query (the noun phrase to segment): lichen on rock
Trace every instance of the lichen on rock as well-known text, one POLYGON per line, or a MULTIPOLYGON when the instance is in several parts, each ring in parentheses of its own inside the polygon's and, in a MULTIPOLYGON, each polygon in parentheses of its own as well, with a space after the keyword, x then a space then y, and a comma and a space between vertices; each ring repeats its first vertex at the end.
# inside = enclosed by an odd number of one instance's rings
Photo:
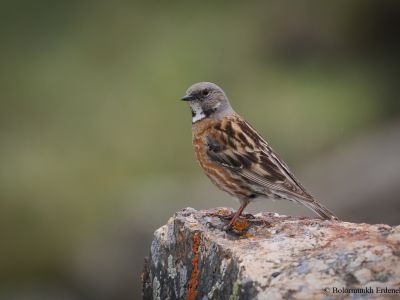
MULTIPOLYGON (((178 212, 162 227, 156 230, 151 248, 150 258, 146 260, 143 277, 143 298, 148 299, 322 299, 332 297, 347 297, 347 293, 334 293, 334 288, 345 291, 350 288, 400 288, 400 226, 392 227, 382 224, 372 225, 283 216, 267 213, 259 214, 244 221, 231 232, 221 230, 227 221, 217 216, 233 212, 224 208, 202 211, 187 208, 178 212)), ((392 297, 392 294, 367 294, 368 297, 380 299, 392 297)))

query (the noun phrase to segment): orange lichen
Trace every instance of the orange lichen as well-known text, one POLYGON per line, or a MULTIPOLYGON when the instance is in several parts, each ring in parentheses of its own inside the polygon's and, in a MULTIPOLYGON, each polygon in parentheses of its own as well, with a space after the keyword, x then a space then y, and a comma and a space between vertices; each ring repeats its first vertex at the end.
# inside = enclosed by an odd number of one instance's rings
POLYGON ((233 229, 236 231, 241 232, 245 231, 249 228, 250 224, 246 219, 238 219, 233 225, 233 229))
POLYGON ((245 234, 239 238, 250 238, 254 237, 254 234, 248 233, 245 234))
POLYGON ((188 286, 187 300, 192 300, 196 298, 198 291, 197 293, 198 280, 199 270, 198 266, 199 262, 199 249, 200 241, 198 233, 196 232, 193 237, 193 242, 192 251, 194 255, 191 263, 192 265, 192 271, 190 280, 188 286))

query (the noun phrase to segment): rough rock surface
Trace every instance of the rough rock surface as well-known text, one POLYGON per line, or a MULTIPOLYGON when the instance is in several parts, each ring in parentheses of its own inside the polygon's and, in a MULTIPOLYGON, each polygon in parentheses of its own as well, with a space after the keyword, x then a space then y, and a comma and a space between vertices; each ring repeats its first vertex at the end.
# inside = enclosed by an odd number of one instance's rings
POLYGON ((176 213, 167 224, 156 230, 151 248, 151 255, 146 260, 143 276, 143 299, 343 299, 351 298, 396 299, 400 298, 400 226, 360 224, 283 216, 269 213, 258 214, 253 217, 242 218, 236 225, 233 232, 227 233, 220 229, 227 221, 217 216, 233 212, 225 208, 202 211, 187 208, 176 213), (382 294, 380 288, 389 288, 382 294), (367 290, 349 290, 362 288, 367 290))

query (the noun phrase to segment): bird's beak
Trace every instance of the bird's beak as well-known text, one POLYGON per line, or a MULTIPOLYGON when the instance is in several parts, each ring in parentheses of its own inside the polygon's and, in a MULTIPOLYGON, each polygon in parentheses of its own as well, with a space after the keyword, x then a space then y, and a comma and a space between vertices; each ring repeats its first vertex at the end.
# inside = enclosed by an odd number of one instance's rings
POLYGON ((195 99, 195 97, 191 95, 186 95, 182 97, 181 100, 184 101, 190 101, 195 99))

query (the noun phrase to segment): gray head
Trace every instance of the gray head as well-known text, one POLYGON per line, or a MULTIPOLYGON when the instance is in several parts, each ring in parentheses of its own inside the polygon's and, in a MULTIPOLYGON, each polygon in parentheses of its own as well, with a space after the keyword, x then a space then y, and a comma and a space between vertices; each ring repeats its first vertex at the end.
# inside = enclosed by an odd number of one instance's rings
POLYGON ((226 116, 232 113, 233 111, 229 103, 229 101, 224 92, 220 87, 215 84, 208 82, 202 82, 191 85, 188 89, 185 96, 180 99, 188 101, 192 112, 192 123, 195 123, 205 118, 221 118, 226 116))

